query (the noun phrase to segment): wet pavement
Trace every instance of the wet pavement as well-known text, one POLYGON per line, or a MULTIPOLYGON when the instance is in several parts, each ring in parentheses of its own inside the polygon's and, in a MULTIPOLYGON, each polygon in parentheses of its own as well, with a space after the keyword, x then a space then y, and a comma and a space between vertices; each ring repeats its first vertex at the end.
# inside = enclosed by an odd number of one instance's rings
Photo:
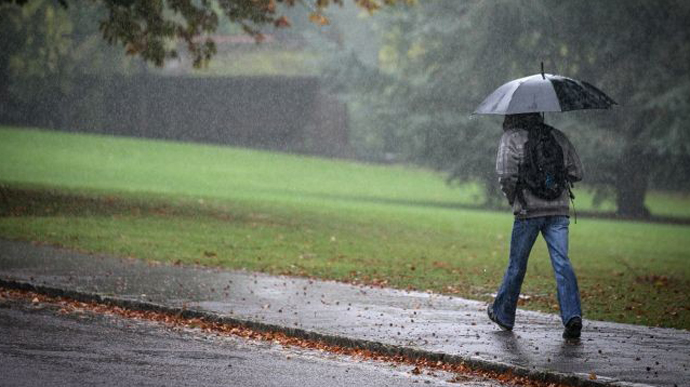
POLYGON ((0 386, 82 386, 86 385, 109 386, 289 386, 301 387, 342 386, 409 386, 426 385, 433 386, 502 387, 498 382, 471 377, 459 383, 448 384, 456 375, 443 372, 413 374, 411 366, 367 361, 361 362, 346 356, 339 356, 312 350, 288 348, 273 343, 249 340, 233 336, 219 336, 189 329, 172 330, 156 323, 88 313, 63 315, 49 305, 0 300, 0 386))
POLYGON ((596 376, 598 381, 609 381, 618 385, 690 386, 690 332, 679 330, 585 320, 581 343, 565 343, 561 337, 562 327, 558 316, 519 310, 514 332, 502 332, 486 318, 484 303, 448 296, 355 286, 340 283, 201 268, 146 263, 142 261, 89 255, 26 243, 0 240, 0 278, 26 281, 35 284, 154 302, 167 305, 201 309, 241 319, 298 328, 319 333, 402 346, 486 361, 514 365, 532 370, 574 374, 585 380, 596 376))

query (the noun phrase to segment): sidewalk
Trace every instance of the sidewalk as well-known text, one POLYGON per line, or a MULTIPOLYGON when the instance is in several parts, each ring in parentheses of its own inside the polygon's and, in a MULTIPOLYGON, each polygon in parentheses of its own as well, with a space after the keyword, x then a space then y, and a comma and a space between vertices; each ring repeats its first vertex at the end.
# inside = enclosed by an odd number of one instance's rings
POLYGON ((520 370, 575 376, 584 384, 594 373, 597 382, 607 382, 617 386, 651 385, 658 386, 690 386, 690 332, 686 331, 585 320, 581 344, 565 344, 561 337, 562 329, 558 316, 519 310, 514 332, 501 332, 486 316, 484 303, 433 294, 354 286, 341 283, 199 268, 146 263, 142 261, 90 255, 27 243, 0 240, 0 280, 13 280, 63 289, 105 295, 175 307, 184 307, 232 317, 236 319, 299 329, 346 340, 404 347, 412 351, 442 354, 495 368, 515 367, 520 370))

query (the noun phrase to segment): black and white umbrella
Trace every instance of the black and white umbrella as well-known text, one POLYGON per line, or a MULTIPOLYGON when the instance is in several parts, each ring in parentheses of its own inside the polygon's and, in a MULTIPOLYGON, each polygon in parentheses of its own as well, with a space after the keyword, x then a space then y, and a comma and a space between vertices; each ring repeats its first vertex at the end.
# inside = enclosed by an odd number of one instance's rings
POLYGON ((558 112, 588 109, 610 109, 616 102, 596 87, 586 82, 575 80, 561 75, 546 74, 542 73, 514 80, 504 84, 494 91, 479 105, 474 114, 487 114, 503 115, 540 112, 558 112))

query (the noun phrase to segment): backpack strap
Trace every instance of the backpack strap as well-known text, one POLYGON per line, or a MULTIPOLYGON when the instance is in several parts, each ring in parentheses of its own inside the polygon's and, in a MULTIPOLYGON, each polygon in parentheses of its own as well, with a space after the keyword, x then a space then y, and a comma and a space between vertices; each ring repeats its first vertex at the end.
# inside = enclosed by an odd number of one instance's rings
POLYGON ((568 177, 566 177, 567 187, 571 204, 572 204, 573 210, 574 219, 574 223, 577 224, 577 214, 574 201, 575 197, 574 193, 572 192, 572 188, 574 188, 574 184, 572 183, 568 177))
POLYGON ((524 196, 524 187, 523 170, 519 165, 518 180, 517 178, 516 188, 515 186, 516 193, 515 200, 519 200, 517 201, 521 204, 522 210, 522 211, 526 211, 527 206, 525 197, 524 196))

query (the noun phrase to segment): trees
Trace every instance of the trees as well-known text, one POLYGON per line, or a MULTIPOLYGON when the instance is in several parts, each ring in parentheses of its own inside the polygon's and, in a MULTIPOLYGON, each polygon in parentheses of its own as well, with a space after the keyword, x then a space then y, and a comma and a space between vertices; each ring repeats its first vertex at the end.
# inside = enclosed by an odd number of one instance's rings
MULTIPOLYGON (((158 66, 162 66, 166 59, 178 57, 178 49, 174 43, 178 40, 183 42, 193 61, 194 67, 203 67, 216 52, 215 42, 208 35, 216 31, 221 17, 241 26, 245 32, 255 37, 259 42, 262 38, 261 27, 268 25, 279 27, 290 27, 290 22, 287 17, 281 14, 281 8, 294 7, 298 2, 293 0, 104 0, 91 0, 106 11, 106 16, 100 20, 100 30, 105 40, 112 44, 122 45, 128 55, 136 55, 158 66)), ((312 4, 299 2, 307 7, 312 21, 319 24, 327 24, 328 20, 321 12, 330 5, 342 5, 343 0, 317 0, 312 4)), ((382 5, 395 4, 399 0, 352 0, 359 6, 371 12, 377 11, 382 5)), ((25 6, 31 1, 25 0, 0 0, 0 6, 6 5, 25 6)), ((65 9, 74 2, 69 0, 58 0, 65 9)), ((414 0, 401 0, 408 3, 414 0)))
POLYGON ((68 63, 63 60, 67 52, 73 48, 73 41, 67 36, 73 32, 73 25, 64 12, 59 12, 53 4, 42 2, 34 2, 21 8, 3 10, 0 14, 0 28, 3 45, 0 55, 0 64, 1 72, 0 93, 13 97, 4 115, 21 115, 19 106, 28 100, 36 100, 38 109, 52 110, 57 108, 51 101, 59 100, 51 96, 64 94, 69 86, 70 72, 73 63, 68 63))
POLYGON ((126 72, 131 63, 118 51, 103 44, 98 31, 97 19, 106 13, 91 3, 76 7, 66 8, 50 0, 34 0, 19 7, 0 5, 0 95, 9 97, 8 102, 0 107, 0 116, 7 122, 20 122, 49 127, 59 127, 67 114, 78 114, 66 111, 62 103, 72 95, 72 89, 77 78, 97 73, 102 76, 126 72))
POLYGON ((445 0, 424 3, 412 10, 391 13, 385 23, 389 35, 381 51, 394 51, 395 67, 387 73, 395 79, 385 90, 370 88, 382 100, 398 104, 398 136, 403 138, 408 158, 448 172, 452 179, 484 181, 490 199, 495 191, 493 165, 499 122, 484 117, 472 119, 468 115, 484 97, 503 82, 539 71, 539 62, 544 61, 548 71, 586 80, 600 87, 622 105, 613 111, 552 114, 546 118, 566 130, 576 144, 587 166, 587 180, 600 194, 613 193, 621 216, 634 217, 648 216, 643 197, 650 183, 669 186, 689 176, 686 162, 690 155, 690 133, 688 129, 690 105, 690 41, 684 22, 690 18, 690 4, 676 0, 666 0, 652 4, 642 1, 595 1, 561 2, 554 0, 524 1, 506 0, 470 3, 445 0))
MULTIPOLYGON (((558 6, 557 11, 571 16, 577 23, 571 21, 558 24, 552 39, 567 51, 563 58, 578 66, 569 70, 575 76, 594 80, 615 97, 622 107, 603 117, 597 123, 598 128, 615 133, 617 143, 609 147, 609 153, 618 156, 598 163, 603 171, 596 184, 613 186, 619 215, 634 217, 647 216, 648 212, 644 205, 644 196, 651 177, 669 170, 678 170, 677 165, 690 155, 690 134, 688 130, 690 102, 690 35, 684 26, 690 15, 690 5, 683 1, 668 0, 652 4, 642 1, 599 2, 591 1, 563 4, 552 1, 546 2, 549 8, 558 6)), ((657 184, 665 182, 657 180, 657 184)))
MULTIPOLYGON (((485 184, 490 201, 499 201, 492 167, 500 122, 490 118, 471 118, 469 113, 491 91, 505 81, 536 72, 542 60, 548 71, 583 79, 599 86, 621 104, 620 108, 602 113, 593 112, 550 115, 546 118, 566 130, 576 144, 588 168, 586 180, 601 194, 613 193, 621 216, 647 216, 643 196, 650 185, 669 188, 690 187, 690 132, 687 125, 690 120, 690 41, 685 23, 690 17, 690 3, 680 0, 664 0, 651 4, 642 0, 560 2, 556 0, 504 0, 477 2, 441 0, 418 3, 418 7, 387 7, 388 12, 378 14, 380 49, 378 66, 368 64, 349 54, 336 57, 326 76, 351 94, 367 127, 362 133, 384 153, 401 155, 405 159, 447 172, 451 180, 479 180, 485 184)), ((183 42, 198 66, 204 66, 216 50, 208 37, 224 19, 237 23, 259 39, 263 25, 289 26, 284 10, 299 4, 312 4, 285 0, 92 0, 102 36, 112 43, 122 45, 128 53, 158 65, 177 54, 177 41, 183 42)), ((33 3, 26 0, 0 0, 0 89, 11 83, 7 70, 11 65, 9 58, 36 57, 45 52, 60 52, 60 45, 73 38, 73 33, 58 34, 62 43, 32 54, 12 31, 11 15, 33 3)), ((306 11, 315 23, 327 23, 323 10, 330 5, 342 4, 342 0, 318 0, 306 11)), ((397 2, 390 0, 352 2, 370 10, 397 2)), ((70 0, 62 0, 65 7, 73 8, 70 0)), ((400 0, 396 3, 413 3, 413 0, 400 0)))
MULTIPOLYGON (((195 67, 206 65, 216 51, 211 34, 215 31, 226 33, 241 33, 242 27, 259 41, 267 26, 287 27, 290 23, 286 15, 296 15, 300 9, 297 2, 288 0, 95 0, 84 2, 65 0, 0 0, 0 96, 8 96, 7 102, 0 105, 0 117, 6 122, 21 122, 48 127, 60 127, 67 115, 99 115, 98 110, 89 108, 90 96, 78 96, 79 111, 67 111, 60 102, 73 96, 70 91, 77 81, 86 82, 84 75, 104 77, 147 71, 149 63, 160 66, 167 60, 178 55, 178 50, 187 50, 195 67), (104 41, 110 42, 112 47, 105 47, 104 41)), ((314 23, 327 23, 323 10, 330 5, 342 4, 342 0, 304 3, 306 11, 314 23)), ((382 4, 393 2, 352 0, 352 2, 373 12, 382 4)))

